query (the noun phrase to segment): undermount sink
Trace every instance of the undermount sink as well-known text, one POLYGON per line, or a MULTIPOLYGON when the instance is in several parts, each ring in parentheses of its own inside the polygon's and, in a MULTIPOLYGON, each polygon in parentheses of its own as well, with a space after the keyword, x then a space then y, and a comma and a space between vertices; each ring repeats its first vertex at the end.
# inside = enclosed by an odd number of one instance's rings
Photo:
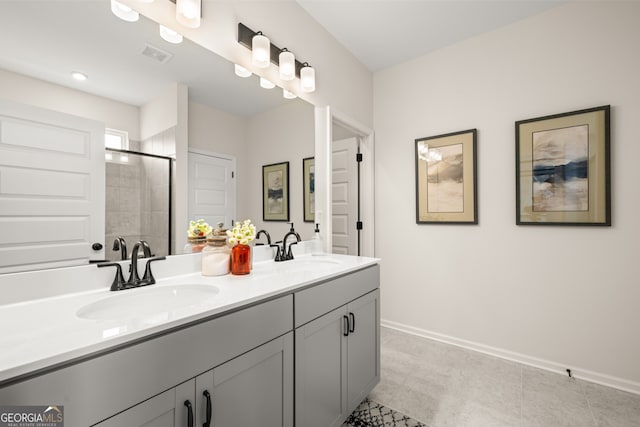
POLYGON ((331 258, 327 256, 319 255, 311 255, 309 256, 305 256, 292 260, 293 264, 299 267, 319 268, 333 266, 342 264, 341 262, 335 259, 331 258))
POLYGON ((179 310, 209 303, 218 295, 219 291, 215 286, 192 284, 184 284, 173 286, 154 286, 115 292, 108 297, 83 306, 75 313, 79 318, 97 320, 112 320, 145 319, 154 323, 154 319, 159 321, 171 317, 172 313, 179 310))

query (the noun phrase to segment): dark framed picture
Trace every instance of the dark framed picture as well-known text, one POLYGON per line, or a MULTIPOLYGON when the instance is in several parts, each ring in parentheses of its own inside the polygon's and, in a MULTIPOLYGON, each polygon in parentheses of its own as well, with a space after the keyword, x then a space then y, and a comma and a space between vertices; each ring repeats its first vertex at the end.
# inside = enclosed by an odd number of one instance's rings
POLYGON ((303 158, 303 210, 304 222, 314 222, 315 216, 315 162, 314 157, 303 158))
POLYGON ((519 121, 515 122, 516 142, 516 225, 570 225, 611 226, 610 161, 610 105, 593 108, 519 121))
POLYGON ((272 164, 263 166, 263 221, 289 221, 289 162, 281 162, 283 163, 272 164))
POLYGON ((477 136, 477 129, 471 129, 458 132, 422 138, 415 140, 416 182, 416 223, 421 224, 433 223, 446 224, 477 224, 477 158, 476 154, 477 136))

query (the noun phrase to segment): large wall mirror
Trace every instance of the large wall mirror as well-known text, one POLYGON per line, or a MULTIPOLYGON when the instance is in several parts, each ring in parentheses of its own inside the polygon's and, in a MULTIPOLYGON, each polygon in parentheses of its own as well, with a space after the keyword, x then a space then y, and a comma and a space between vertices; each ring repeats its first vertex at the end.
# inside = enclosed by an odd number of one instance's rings
MULTIPOLYGON (((37 1, 25 0, 0 3, 0 98, 104 123, 109 143, 121 151, 107 149, 105 157, 105 219, 102 258, 114 260, 122 256, 112 248, 117 237, 123 237, 130 248, 139 239, 147 240, 157 254, 179 254, 186 238, 189 217, 187 208, 175 203, 184 203, 189 187, 184 168, 189 168, 187 159, 174 159, 187 154, 178 147, 186 142, 187 150, 199 154, 233 160, 233 171, 236 182, 232 220, 250 218, 257 226, 278 234, 287 230, 286 224, 262 222, 262 165, 283 162, 290 162, 290 219, 305 238, 313 234, 312 224, 303 223, 302 159, 314 155, 313 106, 301 100, 284 99, 280 88, 267 90, 260 87, 258 77, 241 78, 234 75, 234 65, 187 39, 179 44, 169 43, 160 37, 158 24, 142 16, 138 22, 125 22, 112 15, 108 1, 37 1), (72 71, 82 72, 89 78, 85 81, 72 80, 72 71), (164 230, 170 223, 173 230, 173 238, 164 230), (188 93, 187 102, 180 96, 188 93), (180 119, 186 127, 180 130, 180 119)), ((0 194, 1 221, 14 201, 0 194)))

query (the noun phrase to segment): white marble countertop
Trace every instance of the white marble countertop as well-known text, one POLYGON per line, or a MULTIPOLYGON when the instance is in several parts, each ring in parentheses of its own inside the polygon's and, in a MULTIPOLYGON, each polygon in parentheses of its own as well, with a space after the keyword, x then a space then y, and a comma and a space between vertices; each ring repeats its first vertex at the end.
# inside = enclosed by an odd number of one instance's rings
MULTIPOLYGON (((283 295, 310 284, 338 276, 376 264, 380 260, 373 258, 329 254, 320 256, 304 255, 291 261, 281 262, 265 261, 255 263, 251 274, 244 276, 229 275, 213 277, 202 276, 199 272, 168 277, 159 280, 155 285, 111 293, 108 288, 59 295, 0 306, 0 384, 24 375, 96 353, 173 328, 239 308, 274 296, 283 295), (130 298, 136 293, 140 294, 163 287, 178 289, 182 285, 195 285, 215 287, 217 291, 215 295, 177 309, 165 309, 151 315, 147 306, 139 311, 148 313, 137 314, 136 310, 114 319, 100 320, 81 318, 77 314, 82 308, 105 298, 130 298)), ((137 301, 145 301, 144 295, 137 301)))

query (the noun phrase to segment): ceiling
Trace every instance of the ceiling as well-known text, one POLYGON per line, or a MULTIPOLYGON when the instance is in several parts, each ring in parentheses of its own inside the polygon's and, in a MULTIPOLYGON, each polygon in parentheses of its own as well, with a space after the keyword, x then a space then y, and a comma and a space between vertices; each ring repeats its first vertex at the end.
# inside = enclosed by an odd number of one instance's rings
MULTIPOLYGON (((177 82, 187 84, 191 100, 234 114, 249 116, 287 102, 277 88, 270 90, 259 89, 257 77, 242 79, 235 76, 231 63, 187 40, 179 45, 167 43, 158 36, 158 25, 143 17, 136 23, 123 22, 112 14, 107 0, 1 0, 0 5, 0 68, 12 71, 134 105, 143 105, 177 82), (148 44, 173 55, 164 65, 140 54, 148 44), (74 70, 89 74, 89 80, 81 83, 71 79, 69 73, 74 70)), ((296 0, 303 8, 373 72, 406 61, 480 33, 491 30, 563 3, 559 1, 515 0, 485 1, 481 0, 296 0)))
POLYGON ((295 0, 303 8, 371 71, 374 72, 415 58, 470 37, 493 30, 568 2, 559 0, 407 0, 295 0))
POLYGON ((0 0, 0 68, 137 106, 143 105, 179 82, 189 86, 189 99, 236 115, 249 116, 290 101, 283 98, 281 89, 261 90, 257 76, 241 79, 235 75, 232 63, 186 39, 180 44, 170 44, 159 37, 159 25, 141 16, 139 22, 125 22, 111 13, 109 0, 0 0), (172 55, 168 61, 161 63, 141 54, 147 46, 158 48, 172 55), (70 73, 75 70, 87 74, 89 79, 81 83, 71 79, 70 73))

